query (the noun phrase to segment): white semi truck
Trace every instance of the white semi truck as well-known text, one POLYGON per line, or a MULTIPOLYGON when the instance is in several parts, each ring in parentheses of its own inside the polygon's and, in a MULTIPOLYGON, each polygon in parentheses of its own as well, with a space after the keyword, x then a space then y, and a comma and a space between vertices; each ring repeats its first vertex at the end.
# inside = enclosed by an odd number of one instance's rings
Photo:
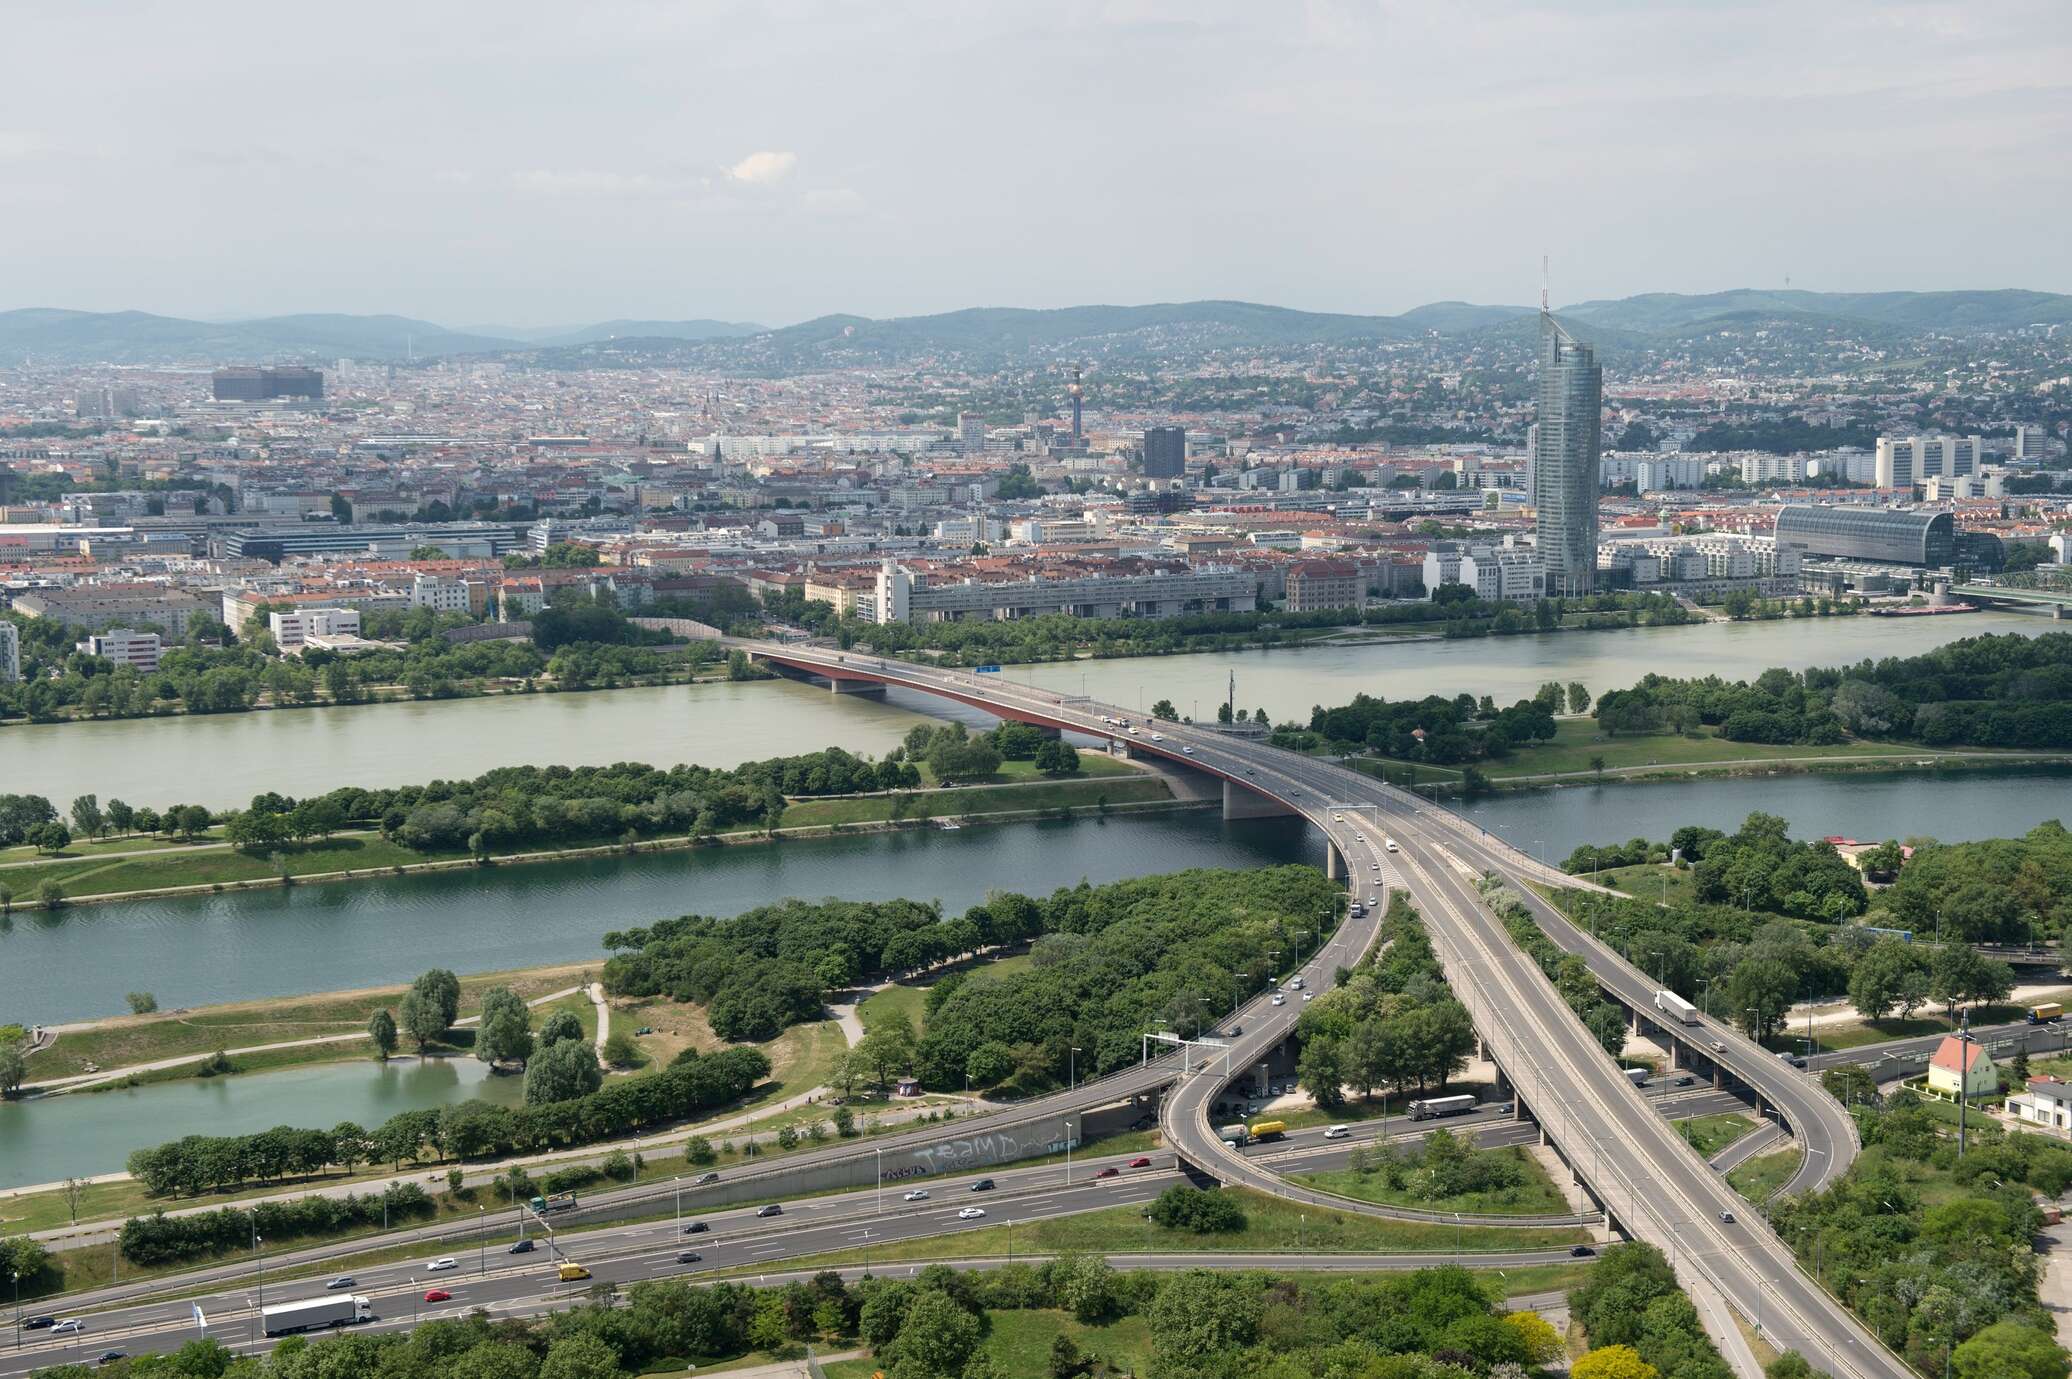
POLYGON ((340 1294, 265 1307, 261 1312, 265 1335, 272 1336, 327 1327, 339 1327, 373 1320, 371 1300, 364 1296, 340 1294))
POLYGON ((1655 993, 1654 1003, 1658 1010, 1671 1018, 1685 1025, 1695 1025, 1699 1023, 1699 1012, 1695 1006, 1671 990, 1661 989, 1655 993))

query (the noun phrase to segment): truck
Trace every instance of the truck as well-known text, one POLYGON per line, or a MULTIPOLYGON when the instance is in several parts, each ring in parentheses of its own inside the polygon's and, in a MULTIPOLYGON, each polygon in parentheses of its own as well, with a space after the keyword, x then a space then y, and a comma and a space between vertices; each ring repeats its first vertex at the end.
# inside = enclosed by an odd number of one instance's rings
POLYGON ((1630 1068, 1623 1071, 1629 1082, 1636 1088, 1643 1087, 1647 1085, 1651 1070, 1644 1068, 1630 1068))
POLYGON ((1276 1140, 1283 1137, 1286 1129, 1285 1122, 1277 1119, 1265 1119, 1251 1123, 1249 1127, 1250 1136, 1253 1140, 1264 1141, 1276 1140))
POLYGON ((2027 1016, 2029 1024, 2042 1024, 2060 1019, 2064 1014, 2064 1005, 2059 1002, 2047 1002, 2031 1007, 2027 1016))
POLYGON ((1699 1013, 1696 1007, 1673 991, 1662 988, 1655 993, 1654 1004, 1659 1011, 1682 1024, 1695 1025, 1699 1023, 1699 1013))
POLYGON ((1241 1122, 1223 1126, 1219 1132, 1220 1138, 1227 1143, 1239 1146, 1249 1143, 1250 1131, 1248 1124, 1241 1122))
POLYGON ((262 1322, 265 1335, 275 1336, 327 1327, 338 1327, 371 1321, 373 1317, 371 1302, 366 1296, 339 1294, 270 1306, 262 1308, 262 1322))
POLYGON ((575 1194, 570 1192, 546 1196, 536 1196, 530 1199, 529 1205, 533 1212, 541 1215, 575 1209, 579 1203, 575 1194))
POLYGON ((1413 1121, 1468 1113, 1474 1110, 1477 1104, 1476 1096, 1464 1094, 1453 1096, 1413 1100, 1410 1104, 1410 1114, 1413 1121))
POLYGON ((558 1263, 557 1270, 559 1280, 566 1282, 588 1279, 593 1276, 588 1269, 570 1260, 564 1259, 558 1263))

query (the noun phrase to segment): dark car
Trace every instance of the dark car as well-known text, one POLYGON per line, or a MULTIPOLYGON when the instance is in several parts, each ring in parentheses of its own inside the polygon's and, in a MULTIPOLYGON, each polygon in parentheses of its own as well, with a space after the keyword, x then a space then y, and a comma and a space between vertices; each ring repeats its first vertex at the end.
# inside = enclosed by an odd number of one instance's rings
POLYGON ((1676 1086, 1681 1087, 1694 1085, 1696 1080, 1694 1076, 1688 1075, 1683 1075, 1675 1079, 1674 1084, 1676 1086))
POLYGON ((692 1186, 700 1186, 718 1182, 721 1176, 716 1172, 704 1172, 693 1179, 692 1186))
POLYGON ((707 1232, 709 1228, 707 1223, 701 1221, 687 1224, 682 1229, 682 1235, 693 1235, 707 1232))
POLYGON ((761 1207, 756 1214, 758 1218, 766 1218, 779 1216, 783 1214, 782 1206, 774 1203, 761 1207))
POLYGON ((1242 1035, 1244 1031, 1242 1025, 1232 1025, 1228 1032, 1230 1036, 1234 1037, 1242 1035))
POLYGON ((522 1239, 510 1246, 507 1252, 513 1254, 522 1254, 534 1252, 536 1248, 536 1242, 530 1239, 522 1239))
POLYGON ((96 1363, 100 1366, 105 1366, 113 1364, 126 1358, 126 1353, 118 1350, 109 1350, 102 1353, 97 1359, 96 1363))
POLYGON ((1590 1257, 1594 1256, 1596 1252, 1590 1245, 1575 1245, 1570 1251, 1570 1255, 1577 1258, 1590 1257))
POLYGON ((996 1185, 993 1179, 983 1178, 972 1183, 969 1190, 973 1192, 993 1191, 996 1185))
POLYGON ((1133 1168, 1148 1168, 1152 1166, 1152 1162, 1149 1157, 1139 1156, 1129 1161, 1126 1167, 1133 1168))
POLYGON ((694 1251, 682 1251, 677 1256, 677 1262, 687 1264, 701 1262, 702 1255, 694 1251))
POLYGON ((1096 1179, 1105 1179, 1119 1177, 1120 1170, 1112 1166, 1102 1169, 1094 1175, 1096 1179))
POLYGON ((48 1329, 56 1325, 56 1316, 46 1315, 27 1317, 20 1324, 22 1330, 33 1330, 48 1329))

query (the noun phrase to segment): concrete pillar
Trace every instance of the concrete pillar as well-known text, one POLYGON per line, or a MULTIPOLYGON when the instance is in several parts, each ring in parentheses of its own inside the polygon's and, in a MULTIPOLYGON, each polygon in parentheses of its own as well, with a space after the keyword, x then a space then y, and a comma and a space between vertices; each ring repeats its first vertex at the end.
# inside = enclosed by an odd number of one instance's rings
POLYGON ((835 694, 864 694, 883 695, 887 689, 887 685, 876 681, 851 679, 829 679, 830 689, 835 694))
POLYGON ((1297 812, 1276 800, 1225 780, 1223 784, 1223 818, 1229 820, 1286 816, 1297 812))
POLYGON ((1335 844, 1326 839, 1326 868, 1327 880, 1343 880, 1346 875, 1346 867, 1342 854, 1335 844))

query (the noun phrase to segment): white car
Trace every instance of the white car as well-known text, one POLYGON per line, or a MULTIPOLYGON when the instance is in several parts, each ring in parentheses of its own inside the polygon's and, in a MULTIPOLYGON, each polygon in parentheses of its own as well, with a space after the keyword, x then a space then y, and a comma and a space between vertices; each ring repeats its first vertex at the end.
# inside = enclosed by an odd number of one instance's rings
POLYGON ((1347 1138, 1350 1133, 1348 1126, 1340 1124, 1327 1127, 1322 1137, 1327 1140, 1334 1140, 1347 1138))
POLYGON ((425 1266, 427 1272, 438 1272, 455 1270, 459 1267, 456 1257, 446 1256, 430 1262, 425 1266))
POLYGON ((78 1318, 66 1318, 56 1323, 51 1329, 51 1335, 74 1334, 83 1332, 85 1328, 85 1320, 78 1318))
POLYGON ((1307 1002, 1315 999, 1315 993, 1310 991, 1304 991, 1302 994, 1302 1001, 1307 1002))
POLYGON ((958 1220, 969 1220, 983 1218, 986 1214, 983 1209, 976 1207, 967 1207, 958 1211, 958 1220))
POLYGON ((1155 732, 1151 735, 1153 742, 1163 742, 1164 738, 1163 734, 1155 732))
POLYGON ((1277 1006, 1281 1006, 1285 1004, 1285 995, 1277 993, 1272 997, 1272 1005, 1277 1006))
POLYGON ((929 1199, 930 1193, 924 1189, 917 1189, 906 1193, 903 1199, 907 1201, 920 1201, 929 1199))
POLYGON ((1391 838, 1385 840, 1384 846, 1387 852, 1394 853, 1400 852, 1396 841, 1391 838))
POLYGON ((1183 745, 1182 748, 1183 754, 1193 755, 1193 749, 1191 746, 1183 745))
POLYGON ((1332 817, 1334 823, 1342 823, 1343 819, 1342 815, 1334 813, 1332 817))

